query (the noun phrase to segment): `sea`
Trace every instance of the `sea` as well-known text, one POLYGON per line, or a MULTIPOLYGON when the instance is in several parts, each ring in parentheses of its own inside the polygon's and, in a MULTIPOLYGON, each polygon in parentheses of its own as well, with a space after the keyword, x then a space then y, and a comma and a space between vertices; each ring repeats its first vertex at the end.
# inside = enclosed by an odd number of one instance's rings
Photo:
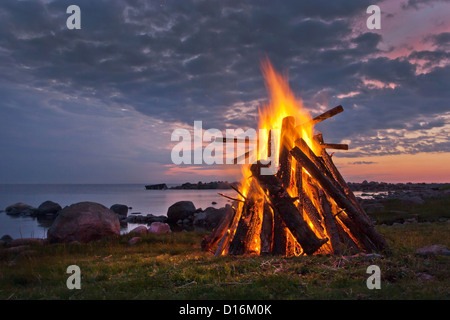
MULTIPOLYGON (((86 201, 97 202, 109 208, 112 204, 124 204, 130 207, 128 214, 155 215, 167 215, 168 208, 173 204, 179 201, 192 201, 196 208, 206 209, 208 207, 221 208, 232 201, 219 195, 219 192, 228 196, 236 197, 236 192, 230 189, 224 190, 217 189, 203 190, 186 190, 178 189, 156 190, 146 190, 144 185, 140 184, 0 184, 0 210, 4 210, 10 205, 21 202, 37 208, 42 203, 48 200, 58 203, 63 207, 79 202, 86 201)), ((13 238, 45 238, 52 221, 39 219, 35 217, 9 216, 4 212, 0 212, 0 236, 9 235, 13 238)), ((120 233, 127 233, 140 224, 129 223, 122 228, 120 233)), ((363 195, 359 192, 355 192, 355 196, 370 197, 370 195, 363 195)), ((169 188, 176 185, 167 184, 169 188)))
MULTIPOLYGON (((235 198, 237 193, 233 190, 220 190, 216 189, 204 190, 181 190, 177 189, 157 190, 146 190, 144 185, 140 184, 0 184, 0 210, 4 210, 10 205, 20 202, 36 207, 45 201, 50 200, 58 203, 63 207, 82 201, 90 201, 99 203, 109 208, 112 204, 124 204, 130 207, 128 214, 140 214, 167 215, 168 208, 176 202, 185 200, 192 201, 196 208, 206 209, 208 207, 221 208, 232 201, 219 195, 219 192, 235 198)), ((0 212, 0 236, 9 235, 13 238, 46 238, 47 231, 51 224, 51 221, 39 219, 32 217, 23 217, 9 216, 4 212, 0 212)), ((121 233, 126 233, 140 224, 128 223, 127 227, 122 227, 121 233)))

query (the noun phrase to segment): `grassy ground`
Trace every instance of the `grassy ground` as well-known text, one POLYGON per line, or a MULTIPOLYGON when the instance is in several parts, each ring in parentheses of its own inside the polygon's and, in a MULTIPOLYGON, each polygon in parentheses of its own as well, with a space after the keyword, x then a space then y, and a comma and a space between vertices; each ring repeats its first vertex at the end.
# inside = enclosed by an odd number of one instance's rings
POLYGON ((418 205, 420 204, 410 205, 398 199, 393 199, 383 202, 384 210, 370 214, 377 222, 377 224, 386 224, 401 223, 408 219, 415 218, 418 222, 434 221, 438 221, 443 218, 450 219, 450 196, 441 196, 443 197, 429 198, 425 199, 424 204, 418 205))
POLYGON ((415 254, 416 249, 427 245, 440 244, 450 247, 449 222, 436 222, 376 227, 388 239, 391 249, 376 258, 359 257, 350 259, 328 256, 310 256, 290 258, 272 257, 215 257, 200 250, 200 241, 204 234, 193 232, 146 236, 141 243, 131 246, 127 244, 129 234, 113 241, 87 244, 51 245, 32 248, 36 254, 16 259, 17 253, 0 252, 0 299, 450 299, 450 278, 449 265, 450 257, 440 256, 425 257, 415 254), (69 276, 66 272, 67 267, 74 264, 81 268, 81 290, 67 290, 66 281, 69 276), (367 267, 374 264, 381 268, 381 290, 368 290, 365 280, 370 276, 366 272, 367 267))

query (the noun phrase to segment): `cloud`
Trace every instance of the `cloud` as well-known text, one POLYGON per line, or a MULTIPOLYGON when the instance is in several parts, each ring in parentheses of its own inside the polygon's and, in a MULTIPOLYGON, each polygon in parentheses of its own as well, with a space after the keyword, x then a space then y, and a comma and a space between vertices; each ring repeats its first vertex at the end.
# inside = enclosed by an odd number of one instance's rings
MULTIPOLYGON (((45 167, 46 161, 64 168, 80 163, 112 172, 120 167, 137 168, 129 171, 146 170, 144 163, 151 162, 155 167, 169 163, 170 130, 176 127, 190 128, 195 120, 202 120, 205 128, 255 127, 257 120, 257 107, 266 103, 268 98, 260 68, 260 60, 267 56, 276 68, 289 75, 290 85, 314 116, 341 103, 346 111, 316 127, 330 143, 350 139, 355 149, 348 151, 354 155, 370 155, 372 149, 384 154, 422 150, 440 151, 448 149, 444 140, 433 141, 430 130, 446 129, 444 116, 449 100, 448 32, 430 32, 424 40, 432 48, 410 49, 406 55, 390 58, 393 48, 386 49, 384 41, 390 30, 379 32, 358 28, 356 23, 367 16, 365 11, 372 1, 284 1, 279 3, 255 1, 179 1, 173 2, 78 0, 71 3, 79 5, 82 13, 82 30, 69 30, 65 27, 67 3, 59 1, 0 1, 0 18, 5 27, 0 29, 0 95, 0 122, 5 130, 2 151, 21 158, 31 151, 53 149, 53 154, 38 153, 43 162, 38 168, 45 167), (396 133, 426 130, 427 134, 415 137, 406 137, 396 133), (391 139, 380 139, 377 134, 389 132, 391 139), (86 161, 101 155, 104 161, 86 161), (404 147, 402 152, 395 145, 404 147)), ((21 169, 33 166, 23 163, 11 174, 4 174, 11 182, 21 169)), ((420 8, 425 1, 408 1, 407 6, 420 8)), ((1 159, 0 164, 7 162, 9 167, 14 167, 13 160, 1 159)), ((67 174, 68 181, 75 177, 67 174)))
POLYGON ((347 164, 352 165, 366 165, 375 164, 378 162, 368 161, 353 161, 355 162, 350 162, 347 164))

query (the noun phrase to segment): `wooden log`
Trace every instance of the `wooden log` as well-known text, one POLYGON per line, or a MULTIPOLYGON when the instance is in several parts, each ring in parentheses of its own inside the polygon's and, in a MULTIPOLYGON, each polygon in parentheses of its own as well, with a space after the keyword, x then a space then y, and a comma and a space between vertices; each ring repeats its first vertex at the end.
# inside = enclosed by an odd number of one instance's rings
MULTIPOLYGON (((374 247, 368 247, 367 250, 383 250, 388 248, 387 242, 376 230, 370 220, 368 221, 345 195, 332 183, 328 177, 323 174, 300 148, 294 147, 291 151, 292 156, 303 165, 303 166, 308 172, 320 185, 329 197, 333 199, 339 207, 345 210, 351 220, 353 220, 358 227, 371 241, 374 245, 374 247)), ((355 227, 355 230, 350 231, 357 237, 359 233, 355 227)))
POLYGON ((295 141, 295 144, 302 152, 308 156, 308 157, 314 164, 317 167, 325 174, 329 177, 332 177, 332 175, 326 167, 326 166, 322 159, 315 155, 313 151, 308 145, 302 138, 300 138, 295 141))
POLYGON ((309 121, 300 125, 295 128, 297 132, 303 126, 308 125, 306 126, 310 126, 323 121, 336 115, 344 111, 343 107, 340 105, 327 111, 322 114, 315 117, 309 121))
MULTIPOLYGON (((324 226, 324 218, 322 210, 320 210, 319 186, 315 184, 311 177, 306 174, 304 180, 304 186, 305 196, 304 203, 309 205, 305 205, 305 214, 308 221, 312 224, 317 235, 323 238, 328 238, 324 226)), ((320 253, 332 253, 333 251, 331 244, 328 242, 321 248, 320 253)))
POLYGON ((319 146, 323 149, 333 149, 344 150, 348 150, 348 144, 337 144, 323 143, 319 146))
POLYGON ((324 223, 327 235, 328 235, 332 249, 334 254, 338 255, 342 254, 341 244, 338 232, 332 212, 331 207, 324 192, 320 188, 319 192, 320 208, 322 212, 322 216, 324 217, 324 223))
POLYGON ((258 243, 261 230, 262 222, 263 200, 263 196, 260 197, 256 196, 258 192, 257 188, 253 180, 252 180, 247 197, 242 209, 242 213, 234 236, 229 248, 229 254, 234 255, 239 255, 249 253, 255 253, 259 254, 260 247, 259 242, 258 243))
MULTIPOLYGON (((293 145, 292 136, 294 132, 295 122, 295 117, 291 116, 283 118, 280 137, 279 156, 279 169, 277 174, 284 188, 286 189, 290 188, 292 157, 289 152, 293 145)), ((278 255, 289 256, 294 251, 292 247, 293 242, 288 232, 287 227, 281 217, 276 212, 274 215, 274 227, 273 254, 278 255)))
POLYGON ((261 175, 260 172, 262 165, 258 163, 251 165, 250 169, 254 178, 256 178, 263 191, 267 192, 269 201, 274 209, 274 214, 280 214, 279 215, 296 240, 301 246, 304 252, 309 255, 317 251, 329 239, 319 239, 304 220, 302 216, 297 209, 292 199, 288 194, 286 190, 282 185, 280 180, 276 177, 271 175, 261 175))
POLYGON ((245 203, 239 202, 238 205, 237 209, 235 209, 235 213, 231 222, 229 226, 224 235, 220 241, 217 249, 215 253, 215 256, 219 256, 228 253, 228 250, 231 239, 234 237, 237 226, 239 222, 244 204, 245 203))
MULTIPOLYGON (((322 149, 321 155, 324 162, 328 169, 332 174, 335 181, 337 181, 347 196, 367 220, 371 220, 370 219, 365 211, 362 207, 357 200, 355 196, 348 186, 345 180, 342 176, 332 160, 332 157, 327 153, 325 149, 322 149)), ((320 144, 323 143, 323 138, 321 133, 314 135, 314 139, 320 144)))
MULTIPOLYGON (((300 148, 301 151, 303 151, 318 169, 330 179, 329 181, 343 194, 348 195, 349 191, 354 198, 354 196, 347 187, 348 192, 345 191, 342 186, 336 179, 337 176, 336 173, 332 173, 329 169, 324 159, 324 158, 316 156, 315 154, 304 140, 300 138, 300 139, 296 140, 296 146, 300 148)), ((319 135, 315 135, 314 140, 315 138, 317 142, 321 142, 319 135)), ((342 177, 339 173, 335 167, 333 167, 343 182, 344 181, 342 177)), ((327 152, 322 148, 322 155, 327 152)), ((367 214, 362 213, 364 217, 367 214)), ((351 198, 349 197, 349 198, 351 202, 351 198)), ((359 209, 359 206, 356 207, 359 209)), ((331 157, 330 160, 331 162, 331 157)))
POLYGON ((283 221, 276 210, 274 212, 274 226, 273 237, 272 254, 286 256, 287 254, 288 239, 287 228, 283 221))
POLYGON ((260 254, 270 254, 272 251, 273 238, 274 228, 274 216, 273 211, 269 203, 265 200, 263 210, 263 219, 260 237, 261 241, 261 247, 260 254))
POLYGON ((213 231, 210 235, 206 236, 202 239, 201 246, 202 250, 205 251, 210 251, 220 240, 225 234, 235 214, 235 211, 230 205, 229 208, 222 217, 218 225, 213 231))
POLYGON ((292 137, 294 133, 295 121, 295 117, 291 116, 283 118, 280 140, 279 163, 279 170, 277 175, 281 182, 284 188, 289 188, 291 179, 291 167, 292 157, 290 151, 293 146, 293 142, 292 137))

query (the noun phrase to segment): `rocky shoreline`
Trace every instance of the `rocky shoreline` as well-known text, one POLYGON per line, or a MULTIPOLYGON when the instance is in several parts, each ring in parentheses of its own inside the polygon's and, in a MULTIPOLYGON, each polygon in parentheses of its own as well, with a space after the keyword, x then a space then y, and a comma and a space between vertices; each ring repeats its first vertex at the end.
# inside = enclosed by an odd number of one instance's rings
MULTIPOLYGON (((230 204, 218 209, 211 207, 204 209, 195 207, 191 201, 179 201, 169 207, 166 216, 162 215, 157 216, 152 214, 143 215, 139 213, 129 212, 132 208, 123 204, 115 204, 108 208, 98 203, 92 202, 79 202, 63 208, 57 203, 49 200, 44 202, 36 208, 24 203, 15 203, 4 209, 5 214, 16 217, 30 217, 37 218, 39 222, 43 222, 48 227, 47 240, 51 242, 71 242, 75 241, 86 242, 120 234, 120 229, 128 226, 129 223, 142 225, 127 233, 136 233, 138 228, 142 231, 144 226, 148 232, 161 233, 184 230, 188 231, 196 229, 211 230, 217 225, 227 210, 232 210, 230 204)), ((5 234, 6 239, 11 238, 5 234)))
MULTIPOLYGON (((146 225, 145 229, 163 233, 175 231, 202 229, 200 230, 211 230, 218 225, 221 219, 232 208, 228 203, 225 207, 219 208, 209 207, 205 209, 195 207, 191 201, 180 201, 175 203, 168 208, 167 215, 142 214, 133 212, 129 212, 132 208, 124 204, 114 204, 109 208, 93 202, 82 202, 63 208, 57 203, 49 200, 44 202, 36 208, 24 203, 17 203, 9 206, 4 210, 7 215, 19 217, 23 216, 35 217, 40 220, 44 220, 49 228, 49 240, 56 242, 64 242, 77 241, 84 242, 112 235, 120 234, 120 228, 126 227, 128 223, 146 225), (57 234, 54 229, 67 216, 70 223, 60 229, 66 228, 66 235, 57 234), (85 229, 95 230, 89 235, 75 236, 72 234, 85 234, 83 229, 71 230, 72 225, 83 225, 85 229)), ((356 197, 368 214, 385 211, 385 202, 395 199, 405 205, 422 205, 427 198, 435 198, 450 195, 450 184, 401 183, 397 184, 372 182, 365 181, 361 183, 349 183, 349 188, 354 191, 362 192, 361 197, 356 197)))

